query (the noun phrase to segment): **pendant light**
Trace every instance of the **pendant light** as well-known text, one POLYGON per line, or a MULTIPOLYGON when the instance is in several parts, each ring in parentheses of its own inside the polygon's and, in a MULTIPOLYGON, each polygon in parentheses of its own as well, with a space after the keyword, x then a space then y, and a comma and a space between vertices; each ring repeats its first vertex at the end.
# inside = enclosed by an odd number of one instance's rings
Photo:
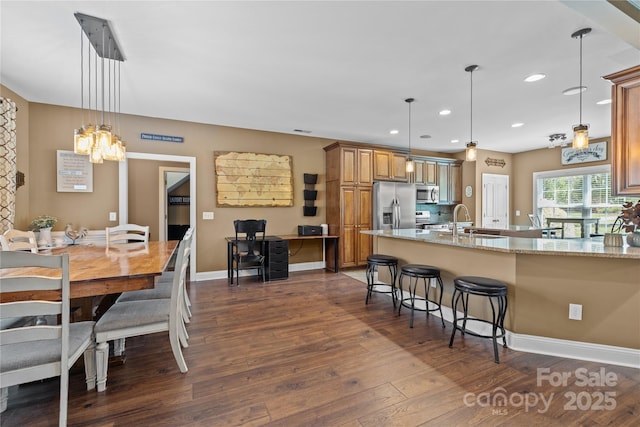
POLYGON ((589 125, 582 123, 582 93, 585 89, 582 84, 582 37, 591 32, 591 28, 584 28, 572 33, 571 38, 580 38, 580 70, 579 93, 580 112, 579 119, 579 124, 573 127, 574 135, 572 146, 575 149, 584 149, 588 147, 589 143, 589 138, 588 133, 589 125))
POLYGON ((476 161, 477 155, 477 142, 473 140, 473 80, 472 76, 474 71, 478 70, 478 65, 470 65, 465 68, 465 71, 470 73, 470 83, 471 81, 470 90, 470 137, 469 141, 466 145, 466 161, 476 161))
POLYGON ((406 161, 406 173, 414 173, 414 162, 411 156, 411 104, 416 100, 413 98, 408 98, 404 100, 409 106, 409 110, 408 133, 408 141, 409 153, 408 157, 406 161))
POLYGON ((74 14, 81 28, 80 64, 81 68, 81 104, 83 123, 85 122, 85 112, 84 103, 85 97, 84 36, 88 39, 86 93, 88 97, 88 111, 92 111, 92 78, 95 85, 95 109, 93 113, 96 124, 84 124, 74 131, 74 150, 76 154, 88 155, 91 163, 101 163, 105 160, 124 161, 126 156, 125 145, 113 131, 112 121, 119 126, 120 104, 120 62, 125 60, 117 44, 113 33, 107 21, 103 19, 79 13, 74 14), (91 65, 91 49, 93 45, 94 61, 93 71, 91 65), (118 61, 118 73, 116 81, 115 65, 118 61), (101 57, 101 70, 98 69, 98 57, 101 57), (112 87, 114 106, 112 111, 112 87), (99 83, 101 88, 99 97, 98 89, 99 83), (104 105, 108 98, 108 107, 104 105), (113 66, 114 72, 112 77, 111 71, 113 66), (101 110, 98 106, 100 100, 101 110), (118 94, 116 98, 116 87, 118 94), (97 124, 99 119, 101 124, 97 124))

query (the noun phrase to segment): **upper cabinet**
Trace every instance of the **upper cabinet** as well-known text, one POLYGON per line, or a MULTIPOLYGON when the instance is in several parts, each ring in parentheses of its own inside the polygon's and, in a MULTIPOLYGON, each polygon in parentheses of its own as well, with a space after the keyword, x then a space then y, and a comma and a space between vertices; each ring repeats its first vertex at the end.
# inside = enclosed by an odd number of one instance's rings
POLYGON ((327 160, 327 181, 339 180, 341 185, 352 185, 373 186, 373 150, 369 149, 350 146, 343 146, 335 144, 325 148, 327 160))
POLYGON ((433 185, 437 184, 438 171, 437 173, 437 165, 436 161, 430 160, 420 159, 416 159, 415 162, 414 182, 418 184, 433 185))
POLYGON ((379 150, 374 150, 374 180, 390 181, 407 182, 406 162, 408 157, 406 154, 395 152, 379 150))
POLYGON ((640 65, 634 67, 603 77, 613 83, 612 92, 612 126, 611 133, 612 155, 612 190, 615 195, 624 196, 640 196, 640 65))
POLYGON ((458 162, 437 162, 438 181, 437 183, 439 187, 439 204, 459 204, 462 200, 462 173, 461 164, 458 162))

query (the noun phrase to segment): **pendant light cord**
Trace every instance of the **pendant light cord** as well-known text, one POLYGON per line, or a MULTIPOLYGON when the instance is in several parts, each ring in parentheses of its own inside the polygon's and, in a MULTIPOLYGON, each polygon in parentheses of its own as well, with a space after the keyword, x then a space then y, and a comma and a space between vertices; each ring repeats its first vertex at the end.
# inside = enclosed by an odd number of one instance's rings
POLYGON ((582 44, 583 34, 581 34, 580 37, 580 64, 579 71, 580 69, 579 91, 579 100, 580 104, 579 113, 579 124, 582 125, 582 94, 583 90, 582 79, 582 44))
POLYGON ((474 69, 471 69, 470 74, 470 141, 472 144, 473 140, 473 73, 474 69))

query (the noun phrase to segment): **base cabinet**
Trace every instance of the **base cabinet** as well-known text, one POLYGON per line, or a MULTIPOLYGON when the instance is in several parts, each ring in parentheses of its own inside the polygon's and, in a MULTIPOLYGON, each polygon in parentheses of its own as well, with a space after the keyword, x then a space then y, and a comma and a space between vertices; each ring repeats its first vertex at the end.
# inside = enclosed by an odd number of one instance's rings
POLYGON ((266 249, 265 268, 265 278, 267 281, 280 280, 288 279, 288 253, 289 249, 288 240, 265 240, 266 249))

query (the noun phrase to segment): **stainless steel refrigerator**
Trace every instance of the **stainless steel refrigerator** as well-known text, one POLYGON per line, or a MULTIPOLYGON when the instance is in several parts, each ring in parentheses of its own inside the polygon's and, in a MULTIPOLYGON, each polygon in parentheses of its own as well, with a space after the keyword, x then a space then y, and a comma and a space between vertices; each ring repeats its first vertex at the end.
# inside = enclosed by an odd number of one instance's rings
POLYGON ((416 225, 416 185, 407 183, 375 182, 373 188, 373 229, 397 229, 408 228, 415 229, 416 225))

